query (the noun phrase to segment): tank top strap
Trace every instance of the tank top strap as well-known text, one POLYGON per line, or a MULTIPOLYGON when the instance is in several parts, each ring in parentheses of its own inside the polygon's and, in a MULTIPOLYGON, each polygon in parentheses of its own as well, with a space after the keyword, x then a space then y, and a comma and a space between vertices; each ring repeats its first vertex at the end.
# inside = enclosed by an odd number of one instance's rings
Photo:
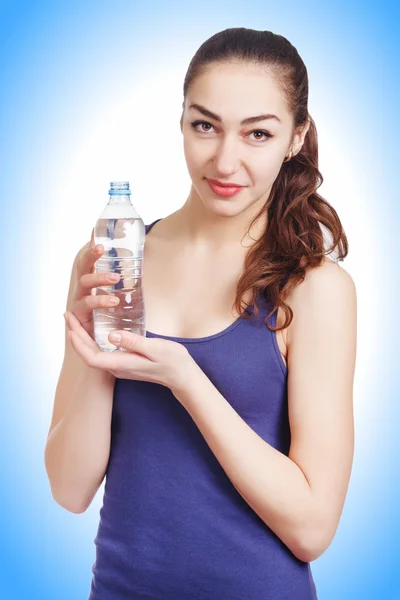
POLYGON ((146 234, 148 233, 153 226, 155 224, 162 219, 160 218, 158 219, 157 219, 151 223, 146 225, 145 226, 145 230, 146 234))
MULTIPOLYGON (((265 327, 264 323, 266 319, 271 311, 271 307, 267 301, 264 294, 260 289, 256 295, 256 300, 258 308, 258 315, 256 323, 255 320, 256 318, 255 314, 255 310, 253 301, 249 307, 250 314, 252 315, 252 319, 255 324, 260 327, 265 327)), ((276 326, 277 313, 276 309, 268 319, 268 323, 274 327, 276 326)))

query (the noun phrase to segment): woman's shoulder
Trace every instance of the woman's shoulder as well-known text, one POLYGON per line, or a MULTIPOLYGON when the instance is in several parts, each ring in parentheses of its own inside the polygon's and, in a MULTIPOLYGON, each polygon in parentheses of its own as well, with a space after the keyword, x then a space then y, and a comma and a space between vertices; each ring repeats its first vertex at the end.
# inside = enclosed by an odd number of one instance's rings
POLYGON ((295 327, 295 321, 309 323, 313 315, 319 315, 327 320, 334 318, 342 311, 349 310, 356 304, 356 290, 355 283, 349 272, 335 261, 329 258, 324 258, 318 266, 307 270, 304 279, 292 289, 285 301, 293 311, 293 319, 288 328, 288 339, 290 339, 290 333, 295 327))
MULTIPOLYGON (((350 288, 355 287, 354 281, 349 272, 335 260, 325 257, 322 261, 320 265, 307 271, 305 276, 303 289, 319 289, 321 285, 325 287, 330 286, 344 288, 350 288)), ((301 284, 298 288, 301 289, 301 284)))
POLYGON ((322 292, 328 288, 345 290, 356 287, 354 281, 349 272, 336 261, 328 257, 324 257, 319 265, 315 267, 307 269, 303 280, 293 288, 288 296, 288 304, 293 303, 300 304, 304 302, 309 294, 318 295, 318 291, 322 292))

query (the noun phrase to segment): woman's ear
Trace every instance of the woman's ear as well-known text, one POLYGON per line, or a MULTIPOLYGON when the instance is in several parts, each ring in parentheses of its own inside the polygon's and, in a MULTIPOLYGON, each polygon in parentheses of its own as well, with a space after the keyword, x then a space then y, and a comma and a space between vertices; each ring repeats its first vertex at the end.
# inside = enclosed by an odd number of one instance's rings
POLYGON ((305 137, 307 133, 310 126, 310 122, 308 119, 306 123, 303 127, 295 136, 294 138, 293 151, 293 156, 294 156, 299 153, 304 143, 305 137))

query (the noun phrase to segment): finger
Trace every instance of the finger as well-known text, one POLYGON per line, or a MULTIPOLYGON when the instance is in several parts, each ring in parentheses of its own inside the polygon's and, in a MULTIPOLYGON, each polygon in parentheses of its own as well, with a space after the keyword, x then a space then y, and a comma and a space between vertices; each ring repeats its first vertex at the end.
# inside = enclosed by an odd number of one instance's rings
POLYGON ((85 361, 88 366, 93 367, 96 359, 96 356, 93 350, 89 348, 82 340, 77 332, 69 329, 68 335, 72 345, 76 353, 85 361))
POLYGON ((92 359, 91 354, 93 353, 93 349, 88 348, 86 343, 83 339, 76 324, 72 324, 73 318, 70 313, 66 313, 64 316, 66 320, 68 328, 67 334, 70 341, 76 353, 89 365, 92 359))
POLYGON ((83 337, 79 331, 70 329, 68 333, 71 343, 75 351, 86 363, 86 364, 92 368, 103 369, 111 372, 115 367, 115 359, 108 353, 101 351, 96 343, 94 343, 92 339, 92 344, 87 342, 83 337))
POLYGON ((93 273, 95 263, 102 254, 104 252, 104 248, 102 244, 95 244, 94 236, 92 229, 92 234, 91 241, 88 247, 78 262, 77 269, 79 279, 83 275, 87 273, 93 273), (96 247, 99 246, 99 248, 96 247))
POLYGON ((119 307, 120 300, 118 296, 106 294, 86 294, 81 299, 77 300, 74 309, 75 316, 81 321, 82 324, 91 322, 93 316, 92 311, 100 308, 109 309, 119 307))
POLYGON ((72 312, 67 311, 65 314, 66 319, 69 325, 69 330, 70 338, 75 350, 85 361, 88 365, 94 368, 100 368, 111 372, 118 367, 115 356, 118 352, 103 352, 95 341, 91 337, 81 325, 79 321, 72 312))
POLYGON ((105 273, 83 274, 80 279, 80 284, 86 291, 92 288, 103 286, 107 286, 110 287, 114 285, 119 281, 120 277, 120 273, 115 273, 103 272, 105 273), (114 275, 118 276, 115 278, 111 277, 114 275))
POLYGON ((96 262, 100 257, 104 250, 104 246, 100 244, 98 249, 96 244, 88 247, 85 252, 80 259, 77 266, 78 276, 80 277, 85 274, 94 272, 94 266, 96 262))
POLYGON ((101 352, 96 342, 92 338, 81 324, 78 318, 71 312, 67 311, 65 314, 66 321, 69 329, 76 337, 76 338, 80 343, 85 345, 90 351, 94 353, 101 352))
POLYGON ((109 341, 124 350, 141 354, 152 360, 152 359, 149 347, 149 340, 143 336, 134 333, 121 330, 115 330, 109 334, 109 341))

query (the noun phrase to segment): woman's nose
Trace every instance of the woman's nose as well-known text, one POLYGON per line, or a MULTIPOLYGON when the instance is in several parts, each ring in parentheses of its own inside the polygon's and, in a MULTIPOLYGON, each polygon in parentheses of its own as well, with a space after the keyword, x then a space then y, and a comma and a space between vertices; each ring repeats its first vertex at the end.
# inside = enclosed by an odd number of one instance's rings
POLYGON ((237 143, 230 141, 225 141, 220 144, 217 150, 214 158, 214 162, 219 173, 227 176, 238 171, 240 167, 241 163, 240 154, 240 150, 237 143))

